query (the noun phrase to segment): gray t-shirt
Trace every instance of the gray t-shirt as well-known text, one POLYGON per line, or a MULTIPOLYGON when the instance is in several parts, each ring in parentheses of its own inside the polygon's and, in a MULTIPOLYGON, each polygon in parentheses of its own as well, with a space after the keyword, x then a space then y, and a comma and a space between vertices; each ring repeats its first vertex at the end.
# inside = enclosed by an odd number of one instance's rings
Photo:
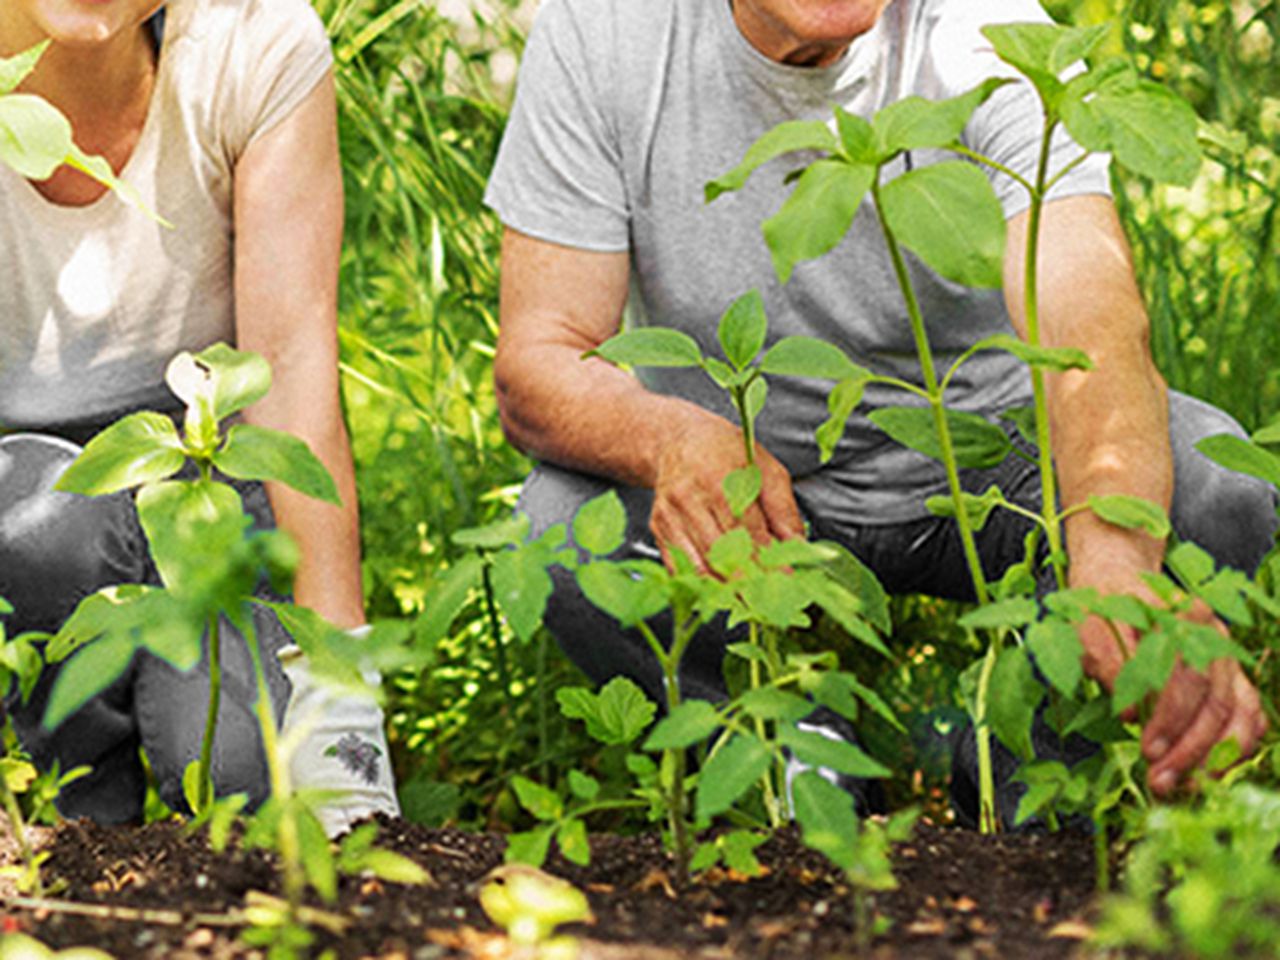
MULTIPOLYGON (((704 204, 704 184, 734 166, 757 138, 785 119, 830 119, 833 102, 867 119, 888 103, 912 94, 935 100, 958 95, 990 75, 1009 75, 978 30, 984 23, 1047 20, 1036 0, 896 0, 838 63, 826 68, 794 68, 767 59, 740 34, 727 0, 546 0, 536 19, 523 60, 513 112, 489 186, 487 201, 507 226, 539 239, 591 251, 630 252, 633 288, 629 308, 632 322, 682 329, 715 356, 717 322, 732 301, 754 287, 763 293, 773 340, 799 333, 829 340, 871 370, 920 381, 904 303, 869 199, 842 244, 820 260, 801 263, 786 286, 778 283, 760 227, 790 193, 782 179, 805 160, 793 154, 765 165, 741 191, 704 204)), ((892 523, 925 515, 924 498, 946 487, 941 467, 889 440, 864 417, 874 407, 911 404, 911 397, 889 388, 871 388, 830 463, 821 466, 812 431, 826 418, 827 381, 771 377, 769 401, 759 423, 759 441, 788 467, 809 504, 839 523, 892 523)), ((986 335, 1012 331, 1001 292, 962 288, 913 261, 910 268, 940 365, 986 335)), ((1033 178, 1042 123, 1038 102, 1028 84, 1006 86, 976 113, 962 137, 967 146, 1033 178)), ((987 351, 965 365, 948 392, 949 406, 989 414, 1029 402, 1026 368, 1007 354, 987 351)), ((680 396, 731 417, 727 401, 699 370, 642 370, 641 377, 652 390, 680 396)), ((1061 182, 1053 196, 1109 192, 1105 157, 1080 165, 1061 182)), ((1024 190, 1005 175, 991 174, 1007 217, 1028 206, 1024 190)), ((1063 137, 1055 146, 1052 169, 1064 166, 1081 151, 1063 137)), ((955 156, 928 150, 909 157, 915 167, 955 156)), ((903 171, 903 160, 885 178, 903 171)))

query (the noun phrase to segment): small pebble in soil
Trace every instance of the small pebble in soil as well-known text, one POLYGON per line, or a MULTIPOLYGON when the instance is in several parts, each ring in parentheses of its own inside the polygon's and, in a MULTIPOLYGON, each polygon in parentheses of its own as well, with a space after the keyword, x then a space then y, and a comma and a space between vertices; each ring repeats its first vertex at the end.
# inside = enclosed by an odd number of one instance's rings
POLYGON ((819 901, 812 907, 812 914, 817 917, 823 917, 827 915, 830 909, 829 903, 825 901, 819 901))

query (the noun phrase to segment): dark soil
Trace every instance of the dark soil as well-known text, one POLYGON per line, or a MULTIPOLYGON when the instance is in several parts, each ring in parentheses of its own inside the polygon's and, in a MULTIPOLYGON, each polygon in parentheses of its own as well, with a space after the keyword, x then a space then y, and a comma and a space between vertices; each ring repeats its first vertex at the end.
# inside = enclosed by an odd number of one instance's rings
MULTIPOLYGON (((671 889, 666 857, 656 837, 599 836, 592 840, 592 864, 582 869, 553 857, 546 867, 586 891, 597 920, 592 925, 564 929, 581 937, 583 958, 818 958, 855 956, 852 899, 837 873, 786 831, 759 850, 767 875, 752 880, 715 870, 679 897, 671 889)), ((213 855, 203 837, 187 837, 176 823, 161 823, 142 828, 107 828, 82 822, 63 825, 46 837, 50 871, 69 883, 52 907, 0 896, 0 921, 6 931, 25 930, 54 946, 93 945, 128 960, 261 957, 236 941, 236 913, 250 890, 276 891, 272 864, 260 853, 213 855), (84 903, 160 913, 156 915, 82 916, 66 911, 84 903)), ((1092 838, 1078 834, 1024 834, 993 837, 921 823, 912 842, 899 846, 894 862, 900 889, 874 896, 874 912, 892 926, 875 941, 875 958, 1068 958, 1077 951, 1093 889, 1092 838)), ((320 937, 342 959, 433 960, 437 958, 516 956, 478 906, 473 883, 501 861, 503 842, 499 836, 429 829, 401 821, 383 820, 379 843, 428 867, 436 883, 427 888, 354 878, 343 880, 339 905, 328 909, 354 921, 344 935, 320 937)), ((11 844, 0 843, 0 861, 12 855, 11 844)))

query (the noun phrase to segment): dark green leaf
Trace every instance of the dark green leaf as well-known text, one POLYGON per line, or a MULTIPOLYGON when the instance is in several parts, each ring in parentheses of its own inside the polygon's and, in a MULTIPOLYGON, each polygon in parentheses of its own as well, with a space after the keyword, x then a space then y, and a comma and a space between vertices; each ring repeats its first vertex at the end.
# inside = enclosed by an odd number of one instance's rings
POLYGON ((1039 668, 1055 689, 1067 697, 1073 696, 1083 676, 1082 658, 1084 651, 1076 630, 1068 624, 1054 620, 1035 623, 1027 634, 1027 647, 1034 657, 1039 668))
POLYGON ((910 96, 899 100, 882 109, 876 116, 873 124, 877 143, 877 161, 884 162, 901 151, 948 147, 957 141, 973 113, 998 88, 1010 82, 1006 79, 989 78, 974 88, 954 98, 938 101, 926 100, 917 96, 910 96))
POLYGON ((1038 447, 1035 410, 1034 406, 1023 406, 1006 409, 1000 413, 1000 419, 1013 424, 1023 439, 1034 448, 1038 447))
POLYGON ((329 472, 304 441, 287 433, 246 424, 237 424, 229 430, 224 446, 213 455, 214 466, 223 473, 236 479, 280 482, 308 496, 331 504, 340 505, 341 501, 337 488, 329 472))
POLYGON ((65 720, 122 676, 132 661, 137 647, 125 637, 117 634, 111 634, 85 646, 62 666, 55 679, 43 720, 46 730, 54 730, 65 720))
POLYGON ((749 690, 738 699, 737 705, 740 710, 749 716, 768 721, 779 720, 793 721, 802 719, 814 711, 813 703, 803 698, 772 687, 766 686, 749 690))
POLYGON ((857 859, 857 839, 860 827, 850 795, 815 772, 807 771, 794 778, 792 789, 795 818, 800 826, 804 843, 825 856, 834 864, 844 870, 853 870, 857 859))
POLYGON ((573 519, 573 541, 581 548, 596 556, 605 556, 614 552, 622 546, 625 538, 627 523, 626 511, 616 491, 611 490, 589 501, 580 508, 573 519))
POLYGON ((186 460, 182 444, 172 419, 159 413, 139 412, 122 418, 92 438, 83 451, 57 481, 55 490, 90 495, 103 495, 167 478, 180 470, 186 460))
POLYGON ((753 464, 733 471, 723 479, 723 491, 733 516, 740 519, 761 494, 762 475, 758 466, 753 464))
POLYGON ((799 151, 813 151, 834 152, 838 146, 836 138, 826 124, 820 121, 797 121, 784 122, 767 132, 749 148, 743 159, 733 170, 706 184, 705 197, 707 202, 713 201, 722 194, 740 189, 755 170, 770 160, 787 153, 799 151))
POLYGON ((623 332, 611 338, 583 356, 597 355, 614 364, 625 364, 636 367, 695 367, 702 363, 702 354, 695 341, 687 335, 671 329, 656 327, 648 327, 623 332))
POLYGON ((559 819, 564 811, 563 803, 558 795, 550 789, 524 777, 517 775, 512 778, 512 787, 521 805, 538 820, 553 821, 559 819))
POLYGON ((594 800, 600 793, 600 783, 592 777, 577 770, 571 769, 567 775, 567 783, 574 797, 589 802, 594 800))
POLYGON ((893 775, 891 771, 868 755, 856 745, 843 739, 831 738, 822 734, 799 729, 794 724, 780 723, 777 729, 778 742, 790 749, 799 760, 814 767, 825 767, 851 776, 867 778, 884 778, 893 775))
POLYGON ((887 594, 872 570, 856 556, 841 544, 830 541, 819 541, 817 545, 830 551, 832 556, 823 562, 824 573, 856 598, 863 615, 878 631, 888 634, 892 628, 887 594))
POLYGON ((1046 691, 1034 677, 1031 665, 1024 650, 1018 647, 1010 647, 1001 652, 993 672, 989 689, 988 715, 992 729, 1002 742, 1024 761, 1032 759, 1031 729, 1034 712, 1046 691))
POLYGON ((1249 441, 1230 434, 1218 434, 1199 441, 1196 445, 1196 449, 1214 462, 1231 470, 1262 479, 1274 485, 1280 485, 1280 458, 1249 441))
POLYGON ((926 264, 943 277, 971 287, 996 289, 1003 285, 1003 268, 1006 229, 1003 210, 986 176, 976 167, 966 162, 948 161, 915 169, 890 181, 880 191, 881 208, 887 225, 900 242, 919 256, 926 264))
MULTIPOLYGON (((947 409, 946 413, 957 465, 963 468, 989 468, 1001 464, 1012 448, 1012 444, 1003 430, 984 418, 975 414, 947 409)), ((874 424, 899 443, 943 463, 942 449, 936 433, 934 415, 928 407, 891 407, 872 411, 868 417, 874 424)))
POLYGON ((740 731, 711 756, 699 775, 696 803, 696 816, 699 821, 707 820, 727 810, 768 771, 773 757, 765 744, 752 734, 740 731))
POLYGON ((398 794, 404 818, 410 822, 430 827, 438 827, 458 816, 463 800, 461 789, 457 784, 443 782, 431 779, 428 771, 422 771, 399 786, 398 794))
POLYGON ((718 338, 727 360, 738 369, 745 368, 757 355, 763 347, 767 328, 767 320, 762 297, 758 290, 752 290, 735 301, 721 318, 718 329, 718 338))
POLYGON ((644 750, 651 751, 682 749, 704 742, 723 724, 720 714, 710 702, 699 700, 690 700, 683 703, 658 723, 644 744, 644 750))
POLYGON ((1125 529, 1140 530, 1157 539, 1165 539, 1171 530, 1167 516, 1160 506, 1145 499, 1124 495, 1109 495, 1107 496, 1091 496, 1088 500, 1089 508, 1102 520, 1125 529))
POLYGON ((780 281, 786 284, 798 262, 819 257, 835 248, 848 232, 863 198, 873 182, 876 168, 833 160, 821 160, 809 167, 800 178, 795 189, 779 211, 763 224, 764 236, 772 255, 774 266, 780 281))

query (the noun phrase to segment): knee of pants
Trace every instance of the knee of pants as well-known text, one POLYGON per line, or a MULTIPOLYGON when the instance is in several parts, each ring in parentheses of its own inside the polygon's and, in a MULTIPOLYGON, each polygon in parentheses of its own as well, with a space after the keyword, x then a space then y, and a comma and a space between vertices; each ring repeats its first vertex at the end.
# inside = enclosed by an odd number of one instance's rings
POLYGON ((1178 538, 1197 544, 1211 554, 1218 563, 1252 573, 1273 544, 1278 522, 1276 488, 1265 481, 1222 467, 1195 448, 1202 439, 1219 434, 1246 435, 1240 425, 1226 413, 1206 403, 1180 395, 1171 395, 1170 409, 1175 485, 1170 519, 1178 538))
POLYGON ((54 484, 79 453, 81 448, 59 438, 35 434, 14 434, 0 439, 0 594, 16 609, 9 626, 15 632, 28 629, 55 630, 82 598, 107 585, 140 579, 143 565, 137 560, 132 537, 133 505, 127 492, 98 498, 54 491, 54 484))

